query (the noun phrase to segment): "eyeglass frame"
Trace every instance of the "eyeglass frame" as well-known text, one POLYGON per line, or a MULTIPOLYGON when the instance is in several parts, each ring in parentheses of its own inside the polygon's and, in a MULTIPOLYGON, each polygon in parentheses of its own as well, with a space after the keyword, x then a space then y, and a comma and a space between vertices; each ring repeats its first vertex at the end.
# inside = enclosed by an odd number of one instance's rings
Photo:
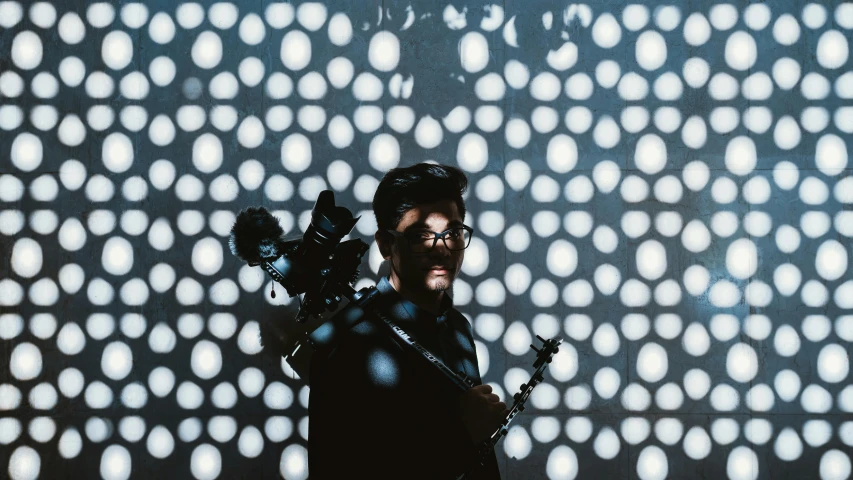
POLYGON ((435 248, 439 239, 440 239, 444 242, 445 248, 452 252, 463 251, 470 246, 470 242, 475 230, 471 227, 463 224, 460 226, 456 226, 439 233, 430 231, 425 231, 422 233, 429 233, 433 234, 433 242, 431 247, 422 252, 416 252, 412 249, 411 242, 406 233, 397 231, 393 229, 384 230, 396 237, 401 237, 405 239, 408 247, 413 254, 426 254, 432 252, 435 248), (450 232, 459 228, 461 228, 469 233, 470 237, 464 248, 455 250, 449 248, 446 242, 446 235, 450 232))

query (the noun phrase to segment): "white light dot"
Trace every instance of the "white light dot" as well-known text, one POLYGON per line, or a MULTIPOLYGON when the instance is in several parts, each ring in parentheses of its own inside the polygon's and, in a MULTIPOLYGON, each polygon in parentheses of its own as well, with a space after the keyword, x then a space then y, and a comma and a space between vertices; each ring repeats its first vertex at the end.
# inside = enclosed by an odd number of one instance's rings
POLYGON ((549 141, 547 149, 546 160, 549 167, 556 173, 565 173, 572 170, 576 165, 578 158, 578 150, 575 141, 569 136, 562 134, 558 134, 549 141))
POLYGON ((758 478, 760 466, 758 457, 754 451, 744 446, 737 446, 731 452, 728 457, 726 468, 728 476, 731 480, 754 480, 758 478))
POLYGON ((250 398, 257 396, 264 388, 265 380, 264 374, 259 369, 252 367, 248 367, 241 372, 238 378, 238 385, 242 393, 246 396, 250 398))
POLYGON ((128 27, 134 29, 138 29, 146 23, 148 19, 148 11, 146 6, 140 3, 128 3, 122 7, 120 14, 122 22, 128 27))
MULTIPOLYGON (((354 130, 348 119, 342 115, 337 115, 329 122, 328 129, 328 134, 330 142, 337 148, 345 148, 352 144, 354 137, 354 130)), ((329 176, 329 180, 338 178, 329 176)))
POLYGON ((304 446, 297 444, 291 444, 284 448, 282 452, 279 467, 280 474, 285 478, 296 480, 305 480, 308 476, 308 453, 304 446))
POLYGON ((529 125, 523 119, 517 118, 511 118, 506 125, 505 136, 507 145, 513 148, 520 149, 527 145, 530 139, 530 135, 531 133, 529 125))
POLYGON ((651 403, 651 397, 648 390, 638 383, 634 383, 627 385, 621 396, 621 400, 624 408, 633 411, 642 411, 647 409, 651 403))
POLYGON ((235 97, 240 90, 240 85, 237 81, 237 78, 230 72, 222 72, 211 79, 209 87, 210 96, 218 100, 230 100, 235 97))
POLYGON ((41 141, 33 134, 24 132, 17 135, 11 145, 11 158, 12 164, 19 169, 28 172, 35 170, 42 163, 43 149, 41 141))
POLYGON ((808 3, 802 10, 802 19, 804 24, 811 29, 818 29, 827 21, 827 12, 824 6, 814 3, 808 3))
POLYGON ((766 100, 773 94, 773 84, 771 79, 765 72, 758 72, 751 75, 744 80, 741 85, 741 92, 744 97, 750 100, 766 100))
POLYGON ((23 17, 23 10, 20 4, 14 1, 5 1, 0 4, 0 25, 4 28, 11 28, 20 22, 23 17))
POLYGON ((163 12, 159 12, 154 15, 149 23, 148 32, 152 40, 159 44, 167 44, 174 38, 175 32, 175 25, 170 16, 163 12))
POLYGON ((77 13, 73 12, 67 12, 60 20, 58 26, 58 32, 61 39, 66 43, 70 45, 74 45, 80 43, 85 36, 85 26, 77 13))
POLYGON ((485 68, 489 61, 489 49, 488 42, 485 37, 481 33, 472 31, 467 33, 460 39, 458 48, 459 56, 462 68, 471 73, 475 73, 485 68))
POLYGON ((848 154, 846 145, 840 137, 831 134, 822 136, 817 141, 815 156, 815 161, 816 165, 820 171, 827 175, 836 175, 840 173, 847 167, 848 161, 848 154))
POLYGON ((547 254, 547 267, 552 274, 562 277, 566 277, 570 275, 575 271, 578 261, 578 253, 576 248, 569 242, 562 240, 557 240, 549 246, 547 254))
POLYGON ((126 377, 130 372, 133 366, 133 357, 130 349, 124 342, 112 342, 104 348, 101 360, 101 368, 106 376, 114 380, 120 380, 126 377))
POLYGON ((669 470, 667 457, 663 450, 659 447, 652 445, 643 448, 639 455, 637 462, 637 473, 639 478, 643 480, 662 480, 667 477, 669 470))
POLYGON ((843 381, 848 375, 850 368, 849 363, 849 356, 845 348, 837 344, 830 344, 823 347, 819 353, 817 361, 818 373, 821 379, 829 383, 837 383, 843 381))
POLYGON ((773 37, 779 44, 787 46, 792 45, 797 42, 800 36, 801 30, 798 22, 791 14, 786 13, 777 18, 778 19, 774 22, 773 31, 773 37))
POLYGON ((180 383, 176 392, 178 405, 182 408, 190 410, 199 408, 202 404, 204 400, 204 391, 197 385, 188 381, 180 383))
POLYGON ((649 30, 644 32, 637 38, 635 52, 637 62, 643 69, 651 71, 655 70, 663 65, 667 57, 667 47, 664 39, 659 33, 649 30))
POLYGON ((475 173, 484 169, 488 162, 488 148, 485 139, 481 136, 475 133, 468 133, 459 140, 456 157, 459 166, 464 170, 471 173, 475 173))
POLYGON ((300 173, 307 169, 311 162, 311 144, 306 136, 299 134, 288 135, 282 143, 281 152, 282 165, 288 170, 294 173, 300 173))
POLYGON ((606 323, 599 326, 593 335, 592 344, 597 353, 603 356, 613 356, 618 350, 620 345, 618 335, 615 328, 610 323, 606 323))
POLYGON ((754 64, 757 58, 757 47, 755 41, 751 35, 743 31, 738 31, 730 35, 726 42, 725 49, 725 55, 726 63, 733 69, 742 71, 751 68, 754 64))
MULTIPOLYGON (((705 354, 710 346, 710 338, 705 328, 701 325, 697 323, 691 323, 686 329, 682 338, 682 345, 685 351, 691 355, 696 356, 701 356, 705 354)), ((689 389, 687 394, 690 394, 689 389)))
POLYGON ((34 480, 39 477, 41 463, 41 459, 38 453, 33 448, 26 446, 18 446, 12 453, 9 458, 9 467, 8 471, 11 478, 15 480, 34 480))
POLYGON ((281 60, 285 67, 291 70, 296 71, 303 69, 308 65, 311 59, 312 51, 311 41, 305 33, 299 30, 290 30, 284 37, 281 44, 280 55, 281 60))
POLYGON ((689 86, 693 88, 700 88, 705 85, 710 75, 710 66, 704 59, 697 57, 693 57, 685 61, 682 71, 682 75, 689 86))
POLYGON ((96 381, 91 383, 87 386, 84 394, 86 405, 94 409, 103 409, 109 407, 113 402, 113 392, 107 385, 100 381, 96 381))
POLYGON ((264 141, 264 126, 258 117, 252 116, 244 118, 237 130, 237 141, 246 148, 258 148, 264 141))
POLYGON ((705 430, 697 426, 693 426, 684 437, 683 447, 686 455, 695 460, 700 460, 706 457, 710 453, 712 445, 711 440, 705 430))
POLYGON ((256 45, 262 42, 266 34, 265 26, 262 19, 256 13, 252 13, 245 16, 239 26, 239 34, 242 41, 249 45, 256 45))
POLYGON ((175 376, 168 368, 160 366, 153 369, 149 375, 148 380, 149 388, 154 395, 162 398, 169 394, 174 386, 175 382, 175 376))
POLYGON ((534 77, 529 86, 531 96, 536 100, 545 101, 553 101, 558 97, 561 89, 560 81, 554 73, 547 72, 543 72, 534 77))
POLYGON ((9 370, 16 379, 24 381, 35 379, 41 373, 42 367, 42 355, 40 350, 34 344, 25 342, 17 345, 12 351, 9 363, 9 370))
POLYGON ((798 82, 800 78, 801 70, 799 63, 795 60, 789 57, 785 57, 778 60, 773 64, 772 71, 772 75, 774 80, 781 89, 786 90, 792 89, 798 82))
POLYGON ((853 17, 850 16, 853 15, 853 6, 850 2, 846 2, 837 6, 834 17, 836 24, 846 29, 853 29, 853 17))
POLYGON ((652 383, 659 381, 665 377, 668 369, 668 361, 666 352, 660 345, 653 343, 648 343, 641 347, 637 357, 636 366, 638 375, 646 381, 652 383))
POLYGON ((592 28, 592 37, 594 42, 599 46, 603 48, 611 48, 617 45, 621 39, 621 29, 616 19, 609 13, 604 13, 597 18, 592 28))
MULTIPOLYGON (((289 108, 283 105, 276 105, 268 110, 264 120, 269 129, 275 132, 280 132, 286 130, 293 122, 293 111, 289 108)), ((331 130, 332 126, 330 123, 329 127, 331 130)))
MULTIPOLYGON (((593 446, 595 453, 601 458, 607 460, 615 458, 618 454, 620 450, 620 442, 619 438, 613 430, 609 427, 605 426, 599 432, 594 441, 593 446)), ((567 478, 573 478, 576 476, 573 475, 567 478)))
POLYGON ((394 136, 382 133, 373 138, 370 143, 368 156, 371 166, 379 171, 384 172, 396 167, 400 161, 400 147, 398 142, 394 136))
POLYGON ((199 480, 212 480, 218 477, 221 471, 222 465, 222 461, 220 453, 214 446, 207 444, 201 444, 192 451, 190 462, 191 471, 194 477, 199 480))
POLYGON ((82 373, 75 368, 67 368, 59 374, 57 381, 60 392, 68 398, 74 398, 82 392, 85 384, 82 373))
POLYGON ((11 48, 11 58, 13 63, 20 68, 26 70, 31 70, 37 67, 41 63, 43 56, 43 45, 39 36, 31 31, 24 31, 17 34, 12 41, 11 48))
POLYGON ((30 278, 34 276, 41 270, 42 264, 42 250, 39 243, 29 238, 20 238, 13 244, 11 256, 11 266, 13 271, 23 277, 30 278))
POLYGON ((194 373, 199 377, 206 380, 212 378, 218 374, 221 369, 222 363, 222 355, 218 346, 212 342, 206 340, 202 340, 195 345, 192 352, 192 357, 191 366, 194 373))
POLYGON ((175 333, 169 326, 161 322, 154 326, 148 336, 148 345, 153 353, 170 353, 175 347, 177 340, 175 333))
POLYGON ((396 35, 387 31, 380 31, 371 38, 368 48, 368 60, 373 68, 383 72, 387 72, 396 69, 400 56, 400 42, 396 35))
POLYGON ((778 354, 784 357, 789 357, 794 355, 799 351, 801 343, 799 336, 793 328, 788 325, 783 325, 777 329, 774 338, 774 346, 778 354))
POLYGON ((840 450, 834 449, 824 452, 821 457, 819 471, 822 480, 842 480, 850 477, 851 471, 851 461, 849 456, 840 450))
POLYGON ((644 5, 636 4, 627 5, 622 12, 622 21, 626 28, 632 31, 636 31, 644 27, 649 22, 649 11, 644 5))
POLYGON ((338 12, 333 15, 329 21, 328 28, 328 33, 330 41, 337 46, 345 46, 351 41, 353 32, 352 24, 348 16, 344 13, 338 12))
POLYGON ((624 100, 631 101, 636 101, 643 100, 648 94, 649 87, 646 79, 634 72, 629 72, 624 74, 618 83, 617 90, 619 94, 624 100))

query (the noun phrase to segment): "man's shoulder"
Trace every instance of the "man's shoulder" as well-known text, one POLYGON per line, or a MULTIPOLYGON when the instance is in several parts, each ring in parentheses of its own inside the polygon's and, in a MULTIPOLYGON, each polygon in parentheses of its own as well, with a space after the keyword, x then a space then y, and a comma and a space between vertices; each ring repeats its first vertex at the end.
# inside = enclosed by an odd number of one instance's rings
POLYGON ((330 358, 335 357, 339 358, 343 357, 362 356, 376 349, 383 349, 387 350, 395 348, 396 344, 391 338, 385 327, 379 323, 380 321, 374 313, 368 311, 362 321, 354 326, 346 333, 332 352, 330 358))
POLYGON ((466 316, 462 313, 455 307, 451 307, 447 312, 447 318, 449 323, 455 328, 459 330, 466 331, 471 331, 472 328, 471 323, 466 316))

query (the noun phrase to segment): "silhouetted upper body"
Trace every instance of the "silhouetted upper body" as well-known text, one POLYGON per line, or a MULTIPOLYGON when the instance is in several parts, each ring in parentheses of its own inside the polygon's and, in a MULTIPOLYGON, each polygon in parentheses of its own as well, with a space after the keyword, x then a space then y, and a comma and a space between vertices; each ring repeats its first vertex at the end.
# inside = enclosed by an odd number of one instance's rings
MULTIPOLYGON (((376 318, 371 316, 355 327, 327 359, 314 359, 311 368, 311 386, 309 406, 309 476, 313 479, 369 478, 374 479, 452 479, 476 458, 476 448, 465 429, 456 404, 461 391, 453 386, 432 366, 426 365, 393 340, 393 334, 376 318)), ((449 367, 470 377, 476 385, 481 384, 471 327, 466 318, 452 306, 452 299, 445 292, 437 316, 401 297, 385 276, 377 285, 380 294, 374 305, 449 367)), ((487 480, 501 480, 496 459, 493 452, 475 478, 487 480)))

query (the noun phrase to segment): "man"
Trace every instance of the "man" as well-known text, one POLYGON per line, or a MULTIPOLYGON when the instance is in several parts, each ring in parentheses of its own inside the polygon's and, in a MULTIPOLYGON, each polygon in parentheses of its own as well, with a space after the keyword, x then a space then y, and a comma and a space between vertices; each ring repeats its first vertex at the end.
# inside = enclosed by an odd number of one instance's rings
MULTIPOLYGON (((463 171, 453 167, 423 163, 411 167, 391 169, 379 184, 372 204, 378 227, 375 238, 383 258, 390 262, 390 274, 377 284, 380 295, 374 305, 446 365, 474 380, 475 386, 464 393, 450 385, 432 365, 422 365, 414 355, 394 341, 388 328, 372 315, 352 329, 327 359, 315 359, 311 365, 309 413, 309 474, 312 479, 368 478, 373 479, 448 479, 466 471, 476 457, 476 447, 497 429, 507 412, 506 405, 481 382, 471 328, 466 319, 453 306, 448 291, 459 272, 473 230, 463 224, 465 206, 462 197, 468 183, 463 171)), ((493 480, 501 479, 493 451, 473 478, 493 480)))

